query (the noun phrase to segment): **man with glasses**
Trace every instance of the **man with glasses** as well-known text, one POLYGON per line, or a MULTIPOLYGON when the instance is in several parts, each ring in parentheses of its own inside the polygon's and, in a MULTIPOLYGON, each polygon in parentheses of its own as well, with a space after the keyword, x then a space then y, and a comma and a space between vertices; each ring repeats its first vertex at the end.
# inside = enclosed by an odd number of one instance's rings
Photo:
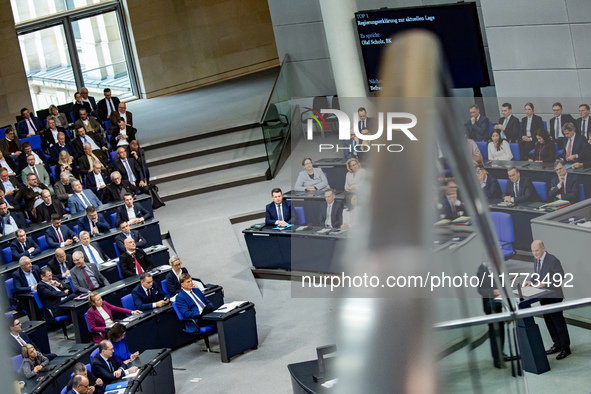
POLYGON ((92 263, 86 264, 84 254, 80 251, 74 252, 72 257, 75 265, 70 271, 71 276, 75 291, 79 294, 87 293, 110 284, 108 280, 101 274, 96 265, 92 263))
MULTIPOLYGON (((7 320, 8 324, 9 330, 8 344, 11 350, 10 351, 11 355, 17 355, 21 354, 22 350, 22 346, 26 344, 30 344, 34 346, 37 351, 40 352, 40 350, 27 334, 26 332, 22 331, 22 326, 20 320, 17 318, 11 318, 7 320)), ((57 354, 49 353, 42 353, 50 360, 55 358, 57 354)))
POLYGON ((551 188, 549 192, 549 196, 551 200, 566 200, 572 203, 579 202, 579 194, 580 184, 576 174, 568 174, 566 166, 563 160, 559 159, 555 161, 554 166, 557 176, 551 180, 551 188))
POLYGON ((108 340, 104 340, 99 343, 99 354, 91 361, 91 372, 98 378, 102 379, 107 384, 108 384, 115 380, 136 372, 139 368, 135 367, 129 367, 113 354, 114 350, 112 343, 108 340))

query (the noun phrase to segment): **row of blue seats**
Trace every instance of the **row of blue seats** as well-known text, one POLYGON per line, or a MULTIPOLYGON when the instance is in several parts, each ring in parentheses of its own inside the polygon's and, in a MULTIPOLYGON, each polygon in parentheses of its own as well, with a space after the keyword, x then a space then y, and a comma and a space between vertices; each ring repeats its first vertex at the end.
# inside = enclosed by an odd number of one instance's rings
MULTIPOLYGON (((547 182, 539 181, 532 181, 533 184, 539 196, 543 202, 548 202, 549 198, 549 186, 547 182)), ((579 201, 583 201, 585 198, 584 185, 580 183, 579 192, 579 201)), ((508 180, 506 179, 497 179, 503 193, 505 191, 508 180)))

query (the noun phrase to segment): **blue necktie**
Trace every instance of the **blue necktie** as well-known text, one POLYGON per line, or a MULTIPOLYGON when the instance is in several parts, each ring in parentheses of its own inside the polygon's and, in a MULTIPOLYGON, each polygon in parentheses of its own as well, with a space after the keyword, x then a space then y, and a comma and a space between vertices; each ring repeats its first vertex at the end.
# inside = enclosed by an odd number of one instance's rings
POLYGON ((98 266, 98 263, 91 250, 89 246, 87 246, 88 254, 90 254, 92 260, 94 264, 98 266))

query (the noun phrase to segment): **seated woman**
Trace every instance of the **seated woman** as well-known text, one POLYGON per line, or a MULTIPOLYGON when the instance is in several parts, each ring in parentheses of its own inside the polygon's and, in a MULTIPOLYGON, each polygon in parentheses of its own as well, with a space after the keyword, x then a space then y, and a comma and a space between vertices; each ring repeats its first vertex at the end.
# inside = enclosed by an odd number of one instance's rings
POLYGON ((356 226, 359 217, 358 214, 359 210, 357 207, 358 203, 358 199, 356 193, 348 193, 345 199, 345 204, 347 209, 343 210, 343 223, 341 228, 348 229, 356 226))
POLYGON ((69 124, 67 120, 66 115, 63 113, 59 113, 58 107, 53 104, 49 106, 49 116, 48 114, 47 120, 52 119, 54 119, 57 127, 63 127, 61 128, 67 129, 69 124))
POLYGON ((491 136, 491 141, 488 145, 488 160, 513 160, 513 155, 511 151, 509 143, 501 137, 500 131, 497 129, 493 129, 491 136))
POLYGON ((542 162, 546 162, 553 163, 556 158, 556 146, 554 142, 551 138, 548 132, 544 129, 538 129, 536 137, 538 142, 536 143, 534 151, 532 158, 528 161, 542 162))
POLYGON ((23 374, 27 379, 33 378, 38 375, 36 374, 43 369, 43 367, 49 364, 49 360, 41 353, 36 351, 33 345, 29 344, 25 344, 22 348, 22 352, 23 362, 18 372, 23 374))
POLYGON ((344 187, 345 191, 351 191, 358 190, 361 188, 367 174, 367 171, 361 167, 359 160, 355 158, 350 158, 347 162, 346 166, 348 171, 346 175, 346 181, 344 187))
POLYGON ((305 158, 302 163, 304 170, 300 172, 296 181, 294 189, 296 191, 311 191, 322 190, 328 187, 328 182, 321 168, 313 168, 312 159, 310 158, 305 158))
POLYGON ((127 315, 142 313, 143 312, 137 310, 133 311, 112 305, 107 302, 102 300, 102 298, 98 292, 94 291, 89 294, 89 303, 91 306, 87 312, 87 317, 89 326, 92 333, 94 343, 100 343, 106 336, 106 331, 114 325, 113 312, 115 312, 127 315))
POLYGON ((56 165, 56 178, 60 180, 61 173, 63 172, 67 173, 71 183, 75 180, 79 180, 80 173, 77 165, 74 158, 65 150, 62 150, 59 154, 58 161, 56 165))
POLYGON ((114 349, 114 356, 115 356, 124 361, 122 362, 129 365, 134 359, 138 357, 139 351, 131 354, 129 350, 125 336, 126 328, 123 324, 119 323, 115 323, 111 329, 109 330, 107 335, 109 340, 111 341, 114 349))

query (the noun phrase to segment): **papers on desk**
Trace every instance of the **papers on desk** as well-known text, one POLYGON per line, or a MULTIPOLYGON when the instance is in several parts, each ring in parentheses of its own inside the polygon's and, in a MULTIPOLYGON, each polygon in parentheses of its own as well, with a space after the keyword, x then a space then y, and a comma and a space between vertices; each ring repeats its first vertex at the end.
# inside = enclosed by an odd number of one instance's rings
POLYGON ((216 310, 213 312, 225 313, 229 312, 237 308, 245 305, 248 304, 248 301, 235 301, 233 302, 224 304, 216 310))
POLYGON ((338 378, 336 378, 331 380, 324 382, 326 383, 320 384, 324 387, 327 388, 331 388, 337 384, 338 382, 338 378))
POLYGON ((273 230, 285 230, 290 228, 293 226, 290 224, 285 224, 285 225, 274 227, 273 230))
POLYGON ((134 373, 132 373, 125 376, 122 376, 123 379, 131 379, 135 378, 139 373, 140 371, 139 369, 134 373))
POLYGON ((507 207, 514 207, 515 205, 514 203, 510 202, 503 202, 505 201, 501 202, 497 204, 498 206, 507 207))
MULTIPOLYGON (((538 297, 547 292, 547 290, 531 286, 521 287, 521 293, 523 297, 532 298, 538 297)), ((519 296, 519 291, 520 290, 516 289, 512 292, 517 296, 519 296)))
POLYGON ((558 209, 562 208, 562 207, 570 205, 570 202, 566 200, 559 200, 551 202, 550 202, 540 206, 540 208, 548 207, 552 207, 558 209))
POLYGON ((112 267, 116 265, 118 261, 118 259, 113 259, 102 263, 102 264, 99 265, 106 268, 111 267, 112 267))

